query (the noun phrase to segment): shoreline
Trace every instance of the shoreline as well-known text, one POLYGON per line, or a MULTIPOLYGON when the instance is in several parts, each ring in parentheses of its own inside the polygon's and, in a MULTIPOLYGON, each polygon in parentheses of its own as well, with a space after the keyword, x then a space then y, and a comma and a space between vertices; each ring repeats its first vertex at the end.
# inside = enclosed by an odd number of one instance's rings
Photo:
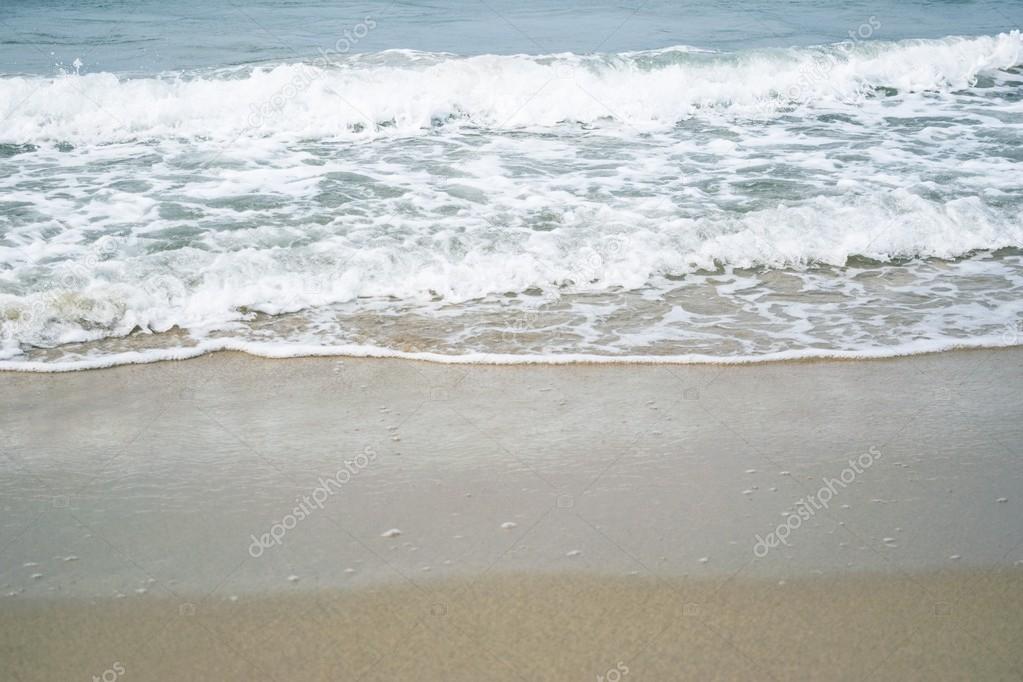
POLYGON ((133 351, 90 359, 65 362, 0 360, 0 375, 7 373, 56 374, 191 360, 218 353, 240 353, 253 358, 271 360, 296 360, 321 358, 341 360, 397 360, 456 366, 580 366, 603 365, 656 366, 736 366, 827 361, 853 362, 858 361, 892 360, 938 354, 968 351, 999 351, 1023 347, 1018 333, 1007 340, 1004 335, 965 342, 936 341, 862 350, 820 349, 811 348, 778 352, 754 356, 717 356, 700 354, 623 356, 584 354, 526 355, 473 352, 459 355, 427 352, 403 351, 372 346, 324 346, 282 345, 241 342, 235 340, 200 343, 193 347, 180 347, 151 353, 133 351))

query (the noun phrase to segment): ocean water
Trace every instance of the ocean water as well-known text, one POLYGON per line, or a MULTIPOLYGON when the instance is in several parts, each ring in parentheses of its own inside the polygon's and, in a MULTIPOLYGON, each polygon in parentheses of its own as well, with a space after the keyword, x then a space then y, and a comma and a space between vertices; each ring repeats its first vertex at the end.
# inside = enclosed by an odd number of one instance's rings
POLYGON ((729 362, 801 357, 877 357, 954 348, 1023 345, 1023 3, 1007 1, 503 2, 247 2, 39 1, 0 5, 0 369, 58 370, 181 357, 228 347, 269 356, 313 354, 395 355, 451 362, 619 361, 729 362))

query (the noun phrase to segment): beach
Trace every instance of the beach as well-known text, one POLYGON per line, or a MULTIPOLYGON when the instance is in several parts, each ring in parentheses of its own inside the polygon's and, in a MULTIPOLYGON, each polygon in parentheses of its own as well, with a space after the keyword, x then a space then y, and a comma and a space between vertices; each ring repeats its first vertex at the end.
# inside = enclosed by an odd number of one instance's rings
POLYGON ((0 6, 0 682, 353 681, 1023 680, 1023 5, 1002 0, 837 2, 794 0, 363 2, 147 0, 53 0, 0 6))
POLYGON ((389 359, 318 358, 269 360, 222 352, 191 360, 57 374, 0 373, 3 524, 0 534, 0 676, 4 679, 552 679, 1016 679, 1022 671, 1023 471, 1019 455, 1023 350, 943 352, 889 360, 780 362, 743 365, 448 365, 389 359))
POLYGON ((471 582, 444 581, 389 589, 265 596, 235 603, 213 598, 186 604, 173 599, 149 599, 133 604, 108 600, 17 607, 2 614, 6 633, 12 618, 19 618, 16 637, 5 636, 5 678, 15 680, 88 679, 119 662, 125 675, 148 680, 475 680, 712 679, 735 680, 854 680, 1017 679, 1020 668, 1021 578, 1018 570, 794 580, 784 585, 739 579, 722 586, 709 581, 598 578, 586 575, 489 577, 471 582))

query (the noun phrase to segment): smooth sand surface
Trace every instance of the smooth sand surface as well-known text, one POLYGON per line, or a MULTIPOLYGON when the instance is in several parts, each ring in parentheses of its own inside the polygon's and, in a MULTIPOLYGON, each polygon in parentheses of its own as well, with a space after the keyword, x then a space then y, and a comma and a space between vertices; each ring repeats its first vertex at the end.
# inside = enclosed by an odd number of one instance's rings
POLYGON ((402 361, 311 359, 271 361, 224 353, 189 361, 59 375, 0 374, 0 500, 0 679, 250 680, 465 679, 1019 679, 1023 670, 1023 584, 1023 350, 946 353, 888 361, 779 363, 753 366, 446 366, 402 361), (788 520, 794 526, 761 557, 754 549, 788 520))
POLYGON ((794 580, 783 585, 740 580, 721 586, 705 581, 518 575, 341 593, 300 593, 227 602, 215 599, 194 604, 165 599, 20 604, 0 615, 5 647, 4 680, 85 680, 119 662, 126 680, 585 680, 616 679, 614 669, 626 680, 1015 680, 1023 665, 1023 571, 954 574, 794 580))

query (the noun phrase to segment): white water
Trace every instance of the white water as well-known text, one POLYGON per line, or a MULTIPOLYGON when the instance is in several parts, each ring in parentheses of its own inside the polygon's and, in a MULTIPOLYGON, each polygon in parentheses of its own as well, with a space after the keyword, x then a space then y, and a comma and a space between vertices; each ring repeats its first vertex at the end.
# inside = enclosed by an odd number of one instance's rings
POLYGON ((460 361, 563 361, 583 358, 716 360, 873 356, 1016 341, 1023 268, 1014 249, 1023 248, 1023 95, 1023 37, 1014 32, 997 36, 720 53, 684 48, 600 56, 457 56, 396 51, 302 64, 271 64, 139 78, 102 73, 0 78, 0 275, 0 358, 3 368, 84 367, 234 348, 265 354, 390 354, 460 361), (870 287, 862 282, 887 262, 895 274, 870 287))
POLYGON ((309 62, 246 67, 128 79, 107 73, 71 74, 53 78, 11 77, 0 80, 0 98, 6 114, 0 141, 22 144, 61 141, 78 145, 173 137, 234 140, 237 136, 281 136, 296 139, 383 134, 418 134, 448 120, 493 129, 558 125, 564 122, 593 123, 607 119, 645 129, 669 127, 710 107, 741 116, 764 114, 768 104, 846 102, 882 85, 905 93, 968 88, 978 76, 1023 63, 1023 37, 1017 31, 990 37, 840 44, 836 46, 765 50, 723 55, 684 47, 617 55, 481 56, 469 57, 401 51, 356 56, 330 55, 309 62))

